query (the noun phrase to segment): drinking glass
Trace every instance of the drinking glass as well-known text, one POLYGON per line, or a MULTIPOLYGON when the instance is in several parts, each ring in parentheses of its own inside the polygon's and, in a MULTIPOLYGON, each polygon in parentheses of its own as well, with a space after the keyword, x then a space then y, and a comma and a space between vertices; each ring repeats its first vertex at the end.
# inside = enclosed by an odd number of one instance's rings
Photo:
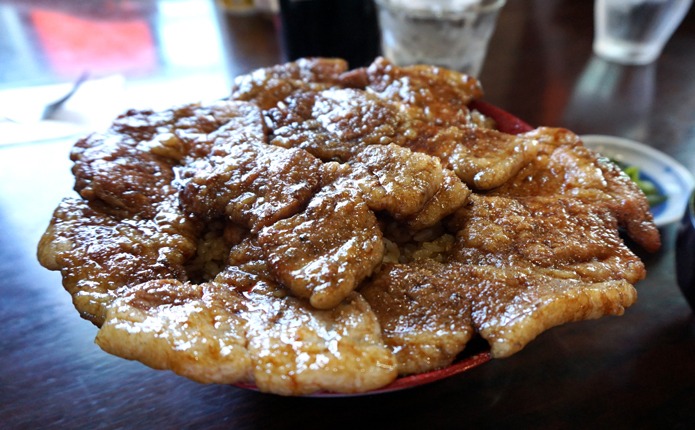
POLYGON ((693 0, 595 0, 595 35, 593 49, 596 54, 605 59, 623 64, 636 65, 644 65, 653 62, 661 53, 663 48, 686 14, 693 0))
POLYGON ((479 74, 486 55, 489 40, 495 29, 498 15, 507 0, 376 0, 382 37, 381 42, 383 55, 397 65, 428 64, 445 67, 475 76, 479 74))

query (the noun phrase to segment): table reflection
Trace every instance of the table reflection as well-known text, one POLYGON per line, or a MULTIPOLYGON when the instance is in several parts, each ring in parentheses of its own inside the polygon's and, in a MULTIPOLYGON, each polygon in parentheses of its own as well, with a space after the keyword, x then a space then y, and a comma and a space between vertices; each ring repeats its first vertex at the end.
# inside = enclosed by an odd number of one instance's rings
POLYGON ((643 66, 624 66, 604 60, 596 56, 592 56, 576 82, 566 106, 562 122, 569 127, 584 130, 593 130, 593 134, 615 134, 647 143, 649 126, 654 100, 656 69, 654 64, 643 66))

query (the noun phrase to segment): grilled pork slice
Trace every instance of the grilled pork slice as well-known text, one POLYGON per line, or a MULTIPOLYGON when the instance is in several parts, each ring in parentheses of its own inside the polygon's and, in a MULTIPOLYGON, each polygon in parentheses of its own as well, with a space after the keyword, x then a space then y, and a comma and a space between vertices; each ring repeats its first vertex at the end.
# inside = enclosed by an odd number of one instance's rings
POLYGON ((286 98, 283 102, 268 110, 265 114, 271 130, 270 143, 287 148, 292 147, 302 148, 324 161, 335 160, 345 162, 369 145, 400 144, 408 134, 407 118, 400 114, 393 105, 367 92, 348 88, 333 88, 316 92, 297 92, 286 98))
POLYGON ((267 227, 259 232, 258 241, 264 252, 270 271, 274 277, 299 297, 308 298, 313 306, 319 309, 329 309, 336 306, 367 277, 382 260, 384 249, 381 232, 374 214, 355 190, 326 187, 313 198, 305 211, 267 227))
POLYGON ((313 58, 309 59, 300 59, 296 61, 260 69, 248 74, 239 76, 234 81, 230 98, 237 100, 250 101, 264 110, 270 109, 295 92, 304 91, 318 91, 339 85, 342 75, 348 68, 347 62, 341 59, 313 58))
POLYGON ((123 218, 104 212, 98 204, 78 199, 66 198, 55 211, 50 224, 39 243, 38 257, 41 264, 52 270, 60 270, 63 277, 63 284, 73 298, 73 303, 82 316, 98 325, 103 323, 107 306, 118 296, 117 289, 124 286, 134 285, 151 280, 168 278, 187 279, 187 274, 184 265, 195 253, 196 247, 197 226, 183 216, 175 202, 168 200, 159 205, 156 215, 151 219, 123 218))
POLYGON ((224 283, 216 282, 195 285, 172 280, 151 281, 124 290, 109 307, 106 320, 96 338, 97 344, 109 353, 138 361, 158 369, 170 369, 178 374, 203 383, 226 383, 253 382, 260 390, 285 395, 299 395, 322 391, 350 393, 368 391, 385 385, 396 379, 397 373, 394 358, 382 342, 379 325, 368 305, 360 295, 354 293, 334 309, 319 312, 304 301, 288 295, 285 290, 275 285, 260 282, 250 289, 237 290, 236 275, 226 274, 224 283))
POLYGON ((451 70, 425 65, 418 65, 403 67, 398 67, 384 58, 377 58, 364 72, 367 91, 376 94, 379 98, 392 102, 410 118, 439 127, 466 124, 470 123, 470 112, 467 106, 470 102, 482 96, 482 90, 479 82, 474 78, 451 70))
MULTIPOLYGON (((637 294, 633 286, 623 279, 600 281, 582 278, 572 272, 538 267, 534 265, 497 266, 493 265, 465 265, 457 271, 472 288, 468 291, 474 328, 490 345, 491 353, 494 358, 507 357, 519 351, 540 334, 552 327, 571 322, 597 318, 608 315, 622 315, 625 309, 635 302, 637 294)), ((450 270, 457 270, 454 264, 450 270)))
POLYGON ((399 220, 411 217, 417 214, 442 186, 444 181, 444 171, 438 159, 424 154, 414 152, 396 145, 372 146, 366 148, 351 161, 352 172, 350 174, 351 183, 341 183, 342 186, 357 186, 362 193, 363 197, 371 209, 375 211, 386 211, 399 220))
POLYGON ((223 216, 255 232, 279 220, 293 215, 304 207, 321 185, 321 162, 303 149, 286 149, 257 142, 242 142, 230 149, 230 154, 223 158, 215 168, 208 170, 200 170, 187 183, 181 194, 182 205, 187 212, 208 220, 223 216))
POLYGON ((157 212, 156 205, 175 193, 176 182, 228 155, 236 142, 250 140, 263 141, 265 134, 261 111, 250 103, 231 101, 221 101, 208 105, 191 104, 158 112, 131 110, 120 116, 105 133, 94 133, 78 141, 71 152, 71 158, 74 162, 75 188, 85 200, 104 202, 111 212, 119 212, 127 216, 131 214, 143 217, 153 217, 157 212))
POLYGON ((609 209, 586 204, 580 199, 548 197, 532 197, 520 199, 473 195, 451 222, 458 226, 457 241, 452 257, 457 261, 470 264, 511 265, 528 262, 538 267, 571 271, 585 278, 595 280, 624 279, 631 283, 641 280, 646 274, 643 263, 623 242, 618 233, 617 221, 609 209))
POLYGON ((445 276, 446 270, 445 266, 432 260, 425 259, 409 264, 387 264, 360 291, 374 311, 382 328, 385 343, 393 352, 396 358, 400 375, 426 372, 448 366, 464 348, 474 333, 471 318, 470 302, 464 285, 453 283, 445 276))
POLYGON ((415 139, 404 144, 413 150, 426 153, 440 158, 444 166, 452 170, 470 187, 477 190, 489 190, 503 185, 536 157, 539 144, 537 140, 531 137, 512 135, 471 124, 467 125, 443 128, 427 139, 415 139))
POLYGON ((566 129, 550 128, 539 128, 524 135, 538 140, 540 144, 538 155, 512 178, 490 194, 511 197, 545 196, 561 198, 566 197, 576 198, 592 206, 604 206, 610 209, 621 227, 624 227, 631 238, 649 251, 656 251, 660 246, 660 235, 654 223, 648 203, 639 187, 616 165, 608 160, 601 158, 591 150, 583 146, 579 137, 566 129))
POLYGON ((547 197, 511 198, 471 196, 467 205, 458 212, 452 222, 460 227, 450 259, 454 268, 458 265, 464 268, 462 279, 472 286, 470 293, 474 327, 490 342, 493 355, 497 357, 507 356, 517 351, 544 330, 562 323, 620 313, 637 299, 633 285, 647 274, 643 264, 623 243, 618 234, 617 221, 608 209, 589 205, 578 199, 547 197))

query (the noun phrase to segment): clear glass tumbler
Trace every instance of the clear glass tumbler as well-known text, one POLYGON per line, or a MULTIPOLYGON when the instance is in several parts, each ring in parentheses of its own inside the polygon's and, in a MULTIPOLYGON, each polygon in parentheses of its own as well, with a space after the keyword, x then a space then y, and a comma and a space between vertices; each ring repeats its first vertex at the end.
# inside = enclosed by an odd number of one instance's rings
POLYGON ((456 70, 474 76, 478 75, 485 58, 489 40, 494 31, 499 11, 507 0, 376 0, 382 37, 381 43, 383 56, 400 66, 416 64, 430 64, 456 70))
POLYGON ((658 58, 663 48, 686 14, 693 0, 595 0, 595 35, 593 47, 595 53, 606 60, 617 62, 622 64, 639 65, 649 64, 658 58))

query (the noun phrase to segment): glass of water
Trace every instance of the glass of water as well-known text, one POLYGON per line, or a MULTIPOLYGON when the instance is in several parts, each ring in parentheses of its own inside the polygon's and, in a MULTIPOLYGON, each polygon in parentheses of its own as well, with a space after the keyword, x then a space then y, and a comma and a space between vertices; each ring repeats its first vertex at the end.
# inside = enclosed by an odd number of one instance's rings
POLYGON ((456 70, 474 76, 478 75, 485 58, 489 40, 495 28, 498 14, 507 0, 376 0, 382 39, 381 43, 383 55, 397 65, 430 64, 456 70))
POLYGON ((623 64, 638 65, 649 64, 658 58, 664 46, 680 23, 691 5, 692 0, 595 0, 595 35, 593 49, 596 54, 605 59, 623 64))

